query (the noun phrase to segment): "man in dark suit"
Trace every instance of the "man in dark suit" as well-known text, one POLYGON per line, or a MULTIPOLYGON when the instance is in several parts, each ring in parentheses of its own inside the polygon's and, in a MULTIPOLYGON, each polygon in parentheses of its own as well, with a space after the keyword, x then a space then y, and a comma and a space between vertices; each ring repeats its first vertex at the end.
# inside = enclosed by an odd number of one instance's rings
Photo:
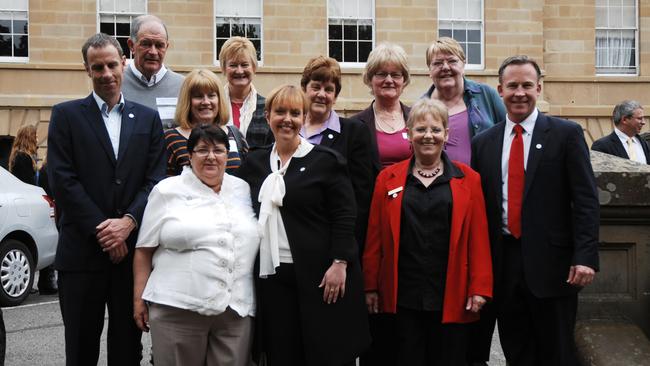
POLYGON ((151 188, 164 176, 165 164, 161 122, 155 110, 124 100, 120 90, 125 61, 120 44, 111 37, 100 33, 88 38, 82 49, 85 68, 93 83, 93 93, 86 98, 62 103, 53 107, 49 126, 48 145, 48 174, 55 199, 61 210, 60 222, 61 226, 55 265, 59 273, 59 297, 65 332, 66 365, 96 365, 98 360, 100 338, 104 322, 105 309, 108 308, 108 365, 138 365, 141 358, 140 332, 133 321, 133 292, 132 261, 137 231, 151 188))
POLYGON ((535 61, 525 56, 515 56, 505 60, 499 70, 499 90, 507 110, 506 122, 497 124, 474 138, 472 144, 472 166, 480 173, 485 197, 493 262, 495 286, 494 297, 497 313, 501 343, 509 365, 577 365, 573 334, 576 314, 578 290, 592 282, 599 263, 597 250, 599 221, 599 204, 588 150, 581 127, 573 122, 541 114, 536 108, 536 101, 541 91, 540 70, 535 61))
POLYGON ((647 142, 638 135, 645 124, 644 117, 644 111, 639 102, 632 100, 626 100, 615 106, 612 117, 614 124, 614 131, 610 134, 599 139, 593 143, 592 150, 598 151, 638 162, 644 164, 650 164, 650 149, 647 142))

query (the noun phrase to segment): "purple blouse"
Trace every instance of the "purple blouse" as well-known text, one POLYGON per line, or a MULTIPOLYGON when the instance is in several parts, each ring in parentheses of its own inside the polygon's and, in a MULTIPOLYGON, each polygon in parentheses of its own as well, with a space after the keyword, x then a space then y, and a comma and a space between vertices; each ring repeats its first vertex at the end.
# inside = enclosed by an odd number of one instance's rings
POLYGON ((449 116, 449 120, 448 124, 449 130, 449 137, 445 147, 445 150, 448 156, 451 160, 458 161, 469 165, 471 160, 471 142, 468 119, 468 113, 466 109, 465 111, 449 116))
POLYGON ((393 164, 410 158, 412 154, 407 136, 407 130, 405 127, 403 130, 393 133, 388 133, 377 130, 376 133, 376 137, 380 161, 382 166, 382 169, 393 164))

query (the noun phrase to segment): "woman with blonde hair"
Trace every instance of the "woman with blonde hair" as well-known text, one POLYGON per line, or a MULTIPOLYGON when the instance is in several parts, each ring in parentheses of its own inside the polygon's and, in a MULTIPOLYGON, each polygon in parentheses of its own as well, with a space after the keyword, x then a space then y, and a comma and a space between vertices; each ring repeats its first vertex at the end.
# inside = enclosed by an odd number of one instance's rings
POLYGON ((252 42, 248 38, 235 36, 229 39, 224 43, 219 54, 219 60, 222 71, 227 80, 224 98, 229 109, 230 113, 228 124, 236 126, 243 133, 250 147, 255 147, 267 145, 274 142, 264 115, 265 98, 258 93, 252 82, 257 69, 257 52, 252 42))
POLYGON ((34 185, 36 184, 36 174, 37 168, 36 164, 37 142, 37 130, 35 126, 31 125, 27 125, 22 127, 18 130, 11 149, 8 166, 10 172, 23 182, 34 185))
POLYGON ((503 103, 496 90, 490 86, 467 79, 464 74, 464 70, 466 59, 462 47, 456 40, 446 37, 441 37, 430 45, 426 52, 426 60, 429 73, 433 83, 429 89, 422 97, 441 101, 447 108, 449 112, 449 138, 444 149, 451 159, 469 164, 471 159, 471 150, 470 145, 472 137, 499 122, 504 121, 506 112, 503 103))
POLYGON ((218 126, 226 132, 230 141, 226 171, 228 172, 240 166, 245 157, 248 150, 248 146, 242 134, 236 126, 227 125, 229 114, 224 92, 220 82, 212 71, 205 69, 193 70, 186 76, 180 91, 175 116, 175 121, 178 127, 165 131, 165 143, 167 151, 167 176, 179 175, 183 167, 190 164, 190 155, 187 149, 187 141, 193 128, 203 124, 213 124, 218 126))

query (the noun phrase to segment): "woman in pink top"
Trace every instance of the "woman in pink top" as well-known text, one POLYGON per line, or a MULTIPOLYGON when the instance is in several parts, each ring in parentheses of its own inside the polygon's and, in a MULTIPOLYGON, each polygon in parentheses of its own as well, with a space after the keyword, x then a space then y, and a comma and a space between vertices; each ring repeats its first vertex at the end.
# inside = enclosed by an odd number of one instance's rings
POLYGON ((409 146, 405 121, 408 119, 410 108, 399 101, 404 88, 410 81, 409 71, 406 54, 402 47, 389 43, 382 43, 371 52, 367 61, 363 76, 364 83, 369 86, 375 99, 368 108, 353 116, 367 125, 371 133, 372 156, 375 176, 382 169, 392 164, 409 158, 412 153, 409 146))

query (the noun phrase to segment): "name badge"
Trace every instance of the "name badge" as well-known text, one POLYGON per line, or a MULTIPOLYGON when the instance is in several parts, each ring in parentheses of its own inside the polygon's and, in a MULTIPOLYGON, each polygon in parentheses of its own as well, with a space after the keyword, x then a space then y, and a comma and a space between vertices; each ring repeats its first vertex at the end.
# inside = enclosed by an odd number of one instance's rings
POLYGON ((392 198, 396 198, 399 192, 403 191, 403 186, 399 186, 401 187, 398 187, 389 191, 388 192, 388 196, 391 196, 392 198))
POLYGON ((404 132, 402 133, 403 139, 407 140, 408 139, 408 135, 407 132, 404 132))

